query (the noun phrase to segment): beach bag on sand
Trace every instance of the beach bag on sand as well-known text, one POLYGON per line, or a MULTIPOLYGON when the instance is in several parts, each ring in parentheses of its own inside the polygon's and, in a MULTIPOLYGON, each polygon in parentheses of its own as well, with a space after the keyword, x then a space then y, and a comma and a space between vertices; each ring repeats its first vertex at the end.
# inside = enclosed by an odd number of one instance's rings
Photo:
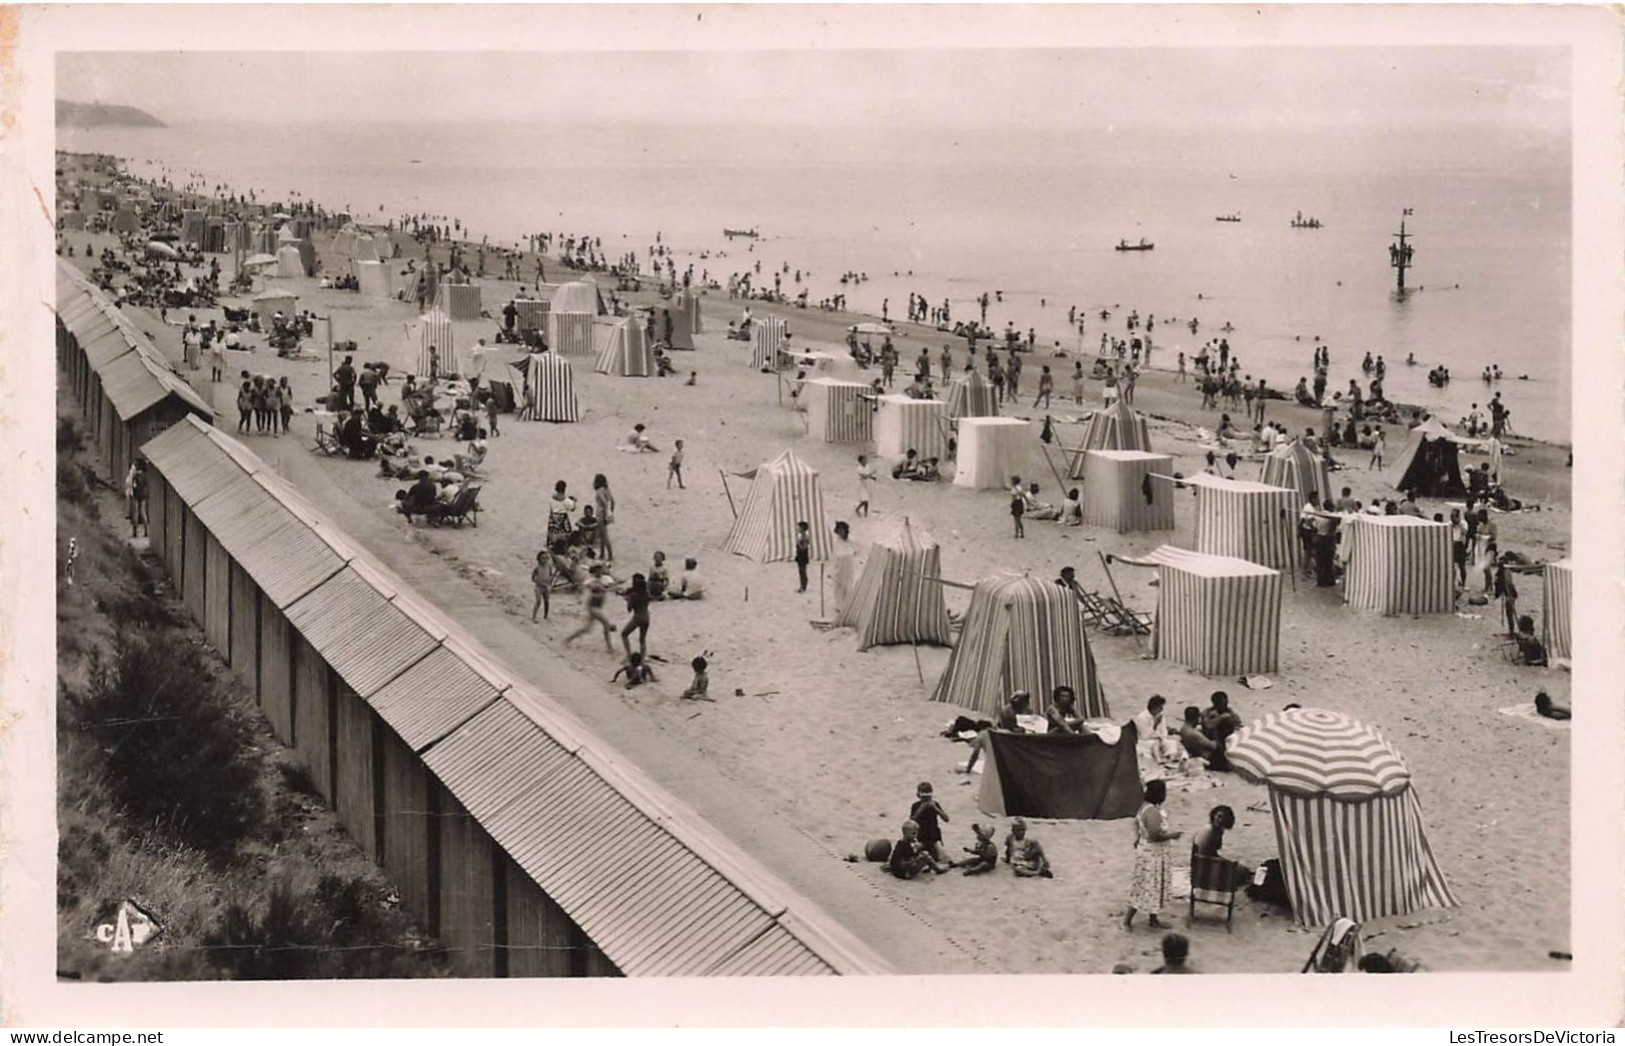
POLYGON ((1290 907, 1290 901, 1279 859, 1270 859, 1265 861, 1256 869, 1253 883, 1246 888, 1246 895, 1252 900, 1284 907, 1290 907))

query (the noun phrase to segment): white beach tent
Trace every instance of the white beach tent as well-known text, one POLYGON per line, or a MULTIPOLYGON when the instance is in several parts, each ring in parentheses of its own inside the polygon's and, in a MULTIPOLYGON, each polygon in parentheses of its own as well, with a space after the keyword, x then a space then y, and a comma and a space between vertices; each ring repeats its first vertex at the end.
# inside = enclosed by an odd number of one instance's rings
POLYGON ((906 516, 891 531, 871 544, 863 572, 846 606, 841 608, 835 624, 857 629, 860 651, 878 645, 913 643, 951 644, 951 631, 940 579, 940 548, 927 532, 914 528, 906 516))
POLYGON ((725 542, 725 550, 762 562, 788 561, 794 558, 798 521, 810 524, 810 553, 813 560, 827 560, 832 554, 832 539, 825 523, 819 473, 787 450, 754 470, 752 486, 725 542))
POLYGON ((290 316, 296 311, 298 296, 284 290, 274 289, 264 291, 252 299, 251 305, 259 319, 262 329, 269 330, 274 313, 281 311, 285 316, 290 316))
POLYGON ((873 390, 866 384, 825 377, 806 380, 802 385, 798 399, 806 412, 810 437, 827 442, 868 442, 871 438, 873 412, 869 400, 873 390))
POLYGON ((1282 584, 1280 572, 1243 559, 1199 553, 1164 545, 1143 557, 1113 556, 1112 561, 1158 569, 1157 605, 1152 649, 1157 658, 1182 663, 1205 676, 1234 676, 1278 671, 1282 584))
POLYGON ((1019 418, 987 417, 963 417, 958 420, 957 453, 953 484, 974 489, 1000 489, 1008 486, 1011 475, 1021 473, 1031 453, 1030 422, 1019 418))
POLYGON ((607 324, 601 324, 598 329, 607 329, 607 338, 597 357, 595 369, 598 373, 626 376, 647 377, 654 373, 655 367, 652 350, 645 337, 644 331, 634 320, 623 319, 607 324))
POLYGON ((1171 475, 1172 456, 1132 450, 1087 450, 1083 456, 1082 516, 1086 524, 1111 528, 1117 532, 1167 530, 1174 528, 1173 488, 1171 481, 1155 478, 1171 475))
POLYGON ((559 286, 554 292, 547 315, 546 341, 551 350, 567 357, 588 357, 594 354, 594 318, 599 315, 597 286, 581 280, 559 286))
POLYGON ((530 354, 525 382, 535 406, 530 420, 557 422, 575 422, 579 420, 579 409, 573 386, 573 368, 568 360, 549 351, 530 354))
POLYGON ((280 278, 302 277, 306 275, 304 264, 297 247, 290 243, 279 248, 276 254, 276 261, 277 267, 275 275, 280 278))
POLYGON ((946 438, 943 421, 946 417, 947 404, 943 401, 914 399, 906 395, 888 394, 875 397, 878 408, 874 422, 876 453, 882 457, 902 459, 910 449, 917 451, 921 460, 946 457, 946 438))
POLYGON ((365 296, 381 298, 394 298, 393 280, 389 264, 381 261, 354 261, 353 265, 358 285, 359 293, 365 296))

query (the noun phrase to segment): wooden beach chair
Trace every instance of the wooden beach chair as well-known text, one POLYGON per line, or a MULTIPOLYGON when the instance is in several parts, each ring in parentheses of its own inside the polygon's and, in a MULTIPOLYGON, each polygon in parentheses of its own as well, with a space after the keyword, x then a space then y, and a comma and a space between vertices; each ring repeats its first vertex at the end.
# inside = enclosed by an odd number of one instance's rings
POLYGON ((450 504, 430 506, 424 517, 432 523, 448 522, 460 527, 465 521, 476 527, 479 509, 478 498, 481 487, 477 485, 465 485, 450 504))
POLYGON ((1197 904, 1224 907, 1227 932, 1232 932, 1236 896, 1239 886, 1238 879, 1239 866, 1236 861, 1192 852, 1190 873, 1191 877, 1188 923, 1195 922, 1197 904))
POLYGON ((319 421, 317 423, 312 451, 329 456, 341 455, 341 449, 333 432, 323 423, 319 421))
POLYGON ((1335 919, 1325 928, 1300 973, 1341 973, 1354 971, 1363 953, 1360 924, 1347 919, 1335 919))

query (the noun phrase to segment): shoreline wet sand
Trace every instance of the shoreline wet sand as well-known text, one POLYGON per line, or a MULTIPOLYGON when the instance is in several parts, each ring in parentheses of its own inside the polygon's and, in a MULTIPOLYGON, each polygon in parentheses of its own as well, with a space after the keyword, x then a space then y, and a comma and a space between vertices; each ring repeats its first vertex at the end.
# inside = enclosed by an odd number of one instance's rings
MULTIPOLYGON (((1156 965, 1156 934, 1119 929, 1132 861, 1130 821, 1041 821, 1034 824, 1057 878, 1020 881, 1006 874, 905 883, 845 857, 874 837, 894 838, 920 781, 931 781, 949 814, 948 851, 970 844, 970 823, 989 819, 976 808, 973 784, 952 771, 967 749, 938 735, 961 709, 928 700, 948 651, 881 646, 859 654, 849 630, 818 631, 820 576, 807 596, 797 595, 791 563, 756 564, 721 550, 732 518, 718 471, 742 472, 788 447, 820 471, 827 525, 846 518, 861 549, 904 516, 941 542, 944 577, 968 583, 1006 568, 1048 578, 1071 563, 1088 589, 1107 587, 1095 553, 1141 554, 1162 544, 1190 545, 1191 509, 1180 501, 1174 531, 1129 535, 1029 522, 1025 541, 1012 540, 1004 495, 879 479, 872 519, 854 519, 857 447, 809 441, 801 416, 780 404, 776 378, 749 369, 749 346, 722 336, 747 303, 714 293, 701 299, 706 325, 695 353, 674 352, 679 378, 619 378, 592 373, 590 358, 574 361, 583 421, 573 425, 526 424, 505 416, 491 447, 478 529, 412 528, 386 510, 397 483, 376 478, 376 464, 312 456, 313 419, 296 414, 291 438, 243 440, 449 613, 488 623, 498 649, 534 643, 529 663, 557 666, 555 697, 761 861, 842 919, 907 972, 1106 973, 1120 961, 1145 971, 1156 965), (596 472, 606 473, 618 498, 616 577, 644 568, 657 547, 675 564, 696 555, 711 586, 705 602, 655 605, 650 644, 661 682, 629 693, 606 685, 619 660, 588 644, 561 646, 580 618, 573 600, 560 596, 544 625, 530 626, 528 565, 542 538, 547 494, 558 478, 582 496, 596 472), (689 490, 665 490, 665 454, 617 454, 613 446, 640 420, 662 451, 685 439, 689 490), (712 649, 712 705, 679 700, 691 656, 712 649), (915 933, 891 938, 878 926, 900 917, 915 933), (872 903, 889 914, 870 926, 860 912, 872 903)), ((1550 969, 1549 950, 1569 950, 1568 732, 1497 713, 1544 688, 1569 702, 1567 672, 1513 667, 1499 652, 1499 605, 1460 607, 1469 617, 1383 618, 1346 609, 1337 594, 1300 578, 1284 597, 1280 668, 1269 691, 1196 675, 1173 663, 1146 660, 1134 639, 1090 635, 1114 719, 1125 720, 1159 692, 1175 710, 1225 688, 1247 722, 1292 701, 1346 712, 1381 728, 1412 768, 1433 849, 1462 906, 1373 923, 1373 947, 1396 947, 1435 970, 1550 969)), ((1500 515, 1501 545, 1549 562, 1566 554, 1571 524, 1565 447, 1516 439, 1502 470, 1509 490, 1543 510, 1500 515)), ((1211 972, 1296 972, 1315 940, 1283 914, 1242 901, 1232 935, 1203 920, 1191 932, 1196 965, 1211 972)), ((315 279, 286 279, 303 309, 340 316, 340 338, 361 343, 356 362, 387 358, 397 374, 416 356, 403 333, 415 306, 317 288, 315 279)), ((1203 450, 1193 427, 1217 424, 1194 390, 1160 369, 1140 378, 1134 407, 1152 418, 1153 443, 1188 475, 1200 470, 1203 450)), ((1192 833, 1215 803, 1232 805, 1240 818, 1226 849, 1251 864, 1276 853, 1264 790, 1220 774, 1208 786, 1170 796, 1171 823, 1192 833)), ((326 357, 282 360, 257 339, 254 354, 231 353, 228 368, 289 377, 303 412, 326 387, 326 357)), ((797 343, 840 352, 846 327, 868 317, 749 302, 753 314, 786 316, 797 343)), ((1084 408, 1069 402, 1071 357, 1052 361, 1043 351, 1027 356, 1022 385, 1031 397, 1042 362, 1057 368, 1056 419, 1100 406, 1100 383, 1090 380, 1084 408)), ((1332 477, 1362 500, 1394 493, 1358 452, 1345 452, 1352 467, 1332 477)), ((963 340, 898 323, 901 359, 951 344, 957 369, 965 363, 963 340)), ((126 311, 176 361, 181 333, 144 308, 126 311)), ((1128 604, 1149 611, 1156 594, 1139 572, 1114 572, 1128 604)), ((1320 412, 1275 400, 1267 413, 1293 431, 1320 424, 1320 412)), ((1060 500, 1036 438, 1022 473, 1060 500)), ((482 280, 484 307, 495 316, 514 281, 482 280)), ((207 371, 188 375, 229 412, 233 385, 208 386, 207 371)), ((1523 612, 1539 615, 1539 584, 1525 583, 1523 612)), ((420 454, 460 450, 451 440, 420 440, 420 454)), ((72 232, 67 242, 100 246, 111 238, 72 232)), ((1062 444, 1076 446, 1078 427, 1057 424, 1062 444)), ((1006 413, 1041 421, 1025 399, 1006 413)), ((328 272, 342 265, 319 238, 328 272)), ((964 612, 964 593, 950 592, 949 608, 964 612)), ((1163 914, 1182 929, 1182 903, 1163 914)), ((1391 428, 1390 459, 1404 443, 1391 428)))

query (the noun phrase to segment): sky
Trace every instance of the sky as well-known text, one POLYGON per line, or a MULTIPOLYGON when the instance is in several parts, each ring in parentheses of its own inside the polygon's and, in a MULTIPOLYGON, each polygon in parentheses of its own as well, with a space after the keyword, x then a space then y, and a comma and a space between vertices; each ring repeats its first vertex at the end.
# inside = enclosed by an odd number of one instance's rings
POLYGON ((57 59, 57 97, 135 105, 168 122, 415 121, 655 122, 749 127, 759 124, 891 128, 1014 126, 1068 131, 1197 122, 1242 126, 1442 127, 1494 123, 1540 135, 1566 136, 1570 104, 1569 65, 1565 50, 1548 47, 1287 47, 703 50, 551 52, 61 52, 57 59))

